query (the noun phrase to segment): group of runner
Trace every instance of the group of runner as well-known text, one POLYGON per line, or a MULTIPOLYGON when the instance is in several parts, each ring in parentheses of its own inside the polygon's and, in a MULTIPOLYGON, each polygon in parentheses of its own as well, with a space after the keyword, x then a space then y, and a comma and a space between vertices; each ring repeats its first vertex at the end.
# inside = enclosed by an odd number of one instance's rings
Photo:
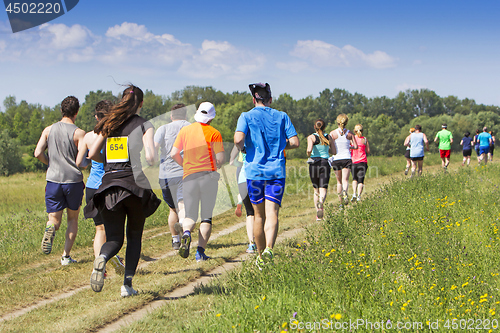
MULTIPOLYGON (((477 155, 478 163, 484 162, 486 164, 488 160, 492 161, 495 142, 495 138, 492 131, 488 132, 488 128, 484 127, 482 132, 478 129, 475 136, 471 139, 470 132, 466 132, 460 142, 460 144, 463 148, 463 157, 462 166, 469 166, 472 150, 475 149, 477 155)), ((422 170, 424 155, 424 146, 429 152, 429 142, 420 125, 416 125, 415 128, 410 128, 410 133, 406 138, 404 144, 407 148, 405 154, 407 162, 405 170, 405 175, 407 175, 411 165, 411 174, 412 178, 417 172, 418 176, 422 174, 422 170)), ((435 136, 434 142, 439 144, 438 146, 443 169, 446 171, 450 162, 451 146, 453 142, 453 134, 447 128, 447 124, 443 122, 442 129, 435 136)))
POLYGON ((313 185, 314 193, 314 203, 317 213, 317 220, 321 220, 324 215, 324 204, 330 179, 331 169, 333 169, 337 180, 337 193, 340 203, 340 209, 349 203, 348 191, 349 181, 349 177, 352 173, 353 183, 352 181, 353 193, 351 201, 360 201, 364 186, 364 180, 368 166, 367 165, 367 156, 370 152, 369 145, 367 138, 363 136, 363 125, 357 124, 354 129, 354 133, 350 132, 346 127, 348 122, 348 116, 344 114, 339 114, 336 120, 337 128, 329 133, 325 133, 326 123, 321 119, 315 120, 314 127, 315 132, 307 137, 307 150, 310 178, 313 185))
MULTIPOLYGON (((196 262, 211 259, 204 253, 212 230, 212 216, 217 196, 219 175, 217 171, 225 161, 221 133, 209 125, 216 115, 215 107, 208 101, 199 105, 192 124, 186 120, 186 105, 178 104, 171 109, 171 123, 161 126, 155 133, 153 125, 139 115, 143 102, 143 91, 139 88, 130 84, 123 92, 121 101, 114 105, 108 101, 101 101, 96 106, 95 115, 98 122, 93 131, 86 134, 74 124, 79 110, 78 98, 70 96, 61 103, 62 120, 44 129, 35 151, 35 156, 48 166, 45 199, 49 216, 42 241, 42 251, 46 254, 51 253, 55 235, 61 224, 62 214, 66 208, 68 225, 64 250, 61 260, 62 265, 76 263, 69 255, 78 230, 78 216, 85 186, 80 168, 92 163, 92 169, 87 181, 85 218, 93 217, 96 228, 94 242, 95 259, 90 279, 91 288, 98 293, 103 289, 107 263, 111 263, 125 276, 120 295, 125 297, 137 294, 131 283, 140 257, 145 219, 156 211, 160 203, 142 170, 140 154, 144 147, 146 162, 153 166, 160 150, 160 164, 159 179, 164 200, 170 208, 168 222, 172 237, 172 247, 183 259, 189 256, 192 233, 199 216, 200 221, 196 262), (124 237, 128 238, 124 265, 117 255, 124 243, 124 237)), ((241 168, 239 186, 241 197, 247 211, 248 252, 257 252, 256 266, 260 269, 273 258, 273 251, 278 229, 278 216, 285 185, 286 171, 284 150, 299 147, 299 139, 287 113, 271 108, 272 98, 269 84, 256 83, 249 86, 255 108, 240 114, 234 136, 235 154, 241 168)))

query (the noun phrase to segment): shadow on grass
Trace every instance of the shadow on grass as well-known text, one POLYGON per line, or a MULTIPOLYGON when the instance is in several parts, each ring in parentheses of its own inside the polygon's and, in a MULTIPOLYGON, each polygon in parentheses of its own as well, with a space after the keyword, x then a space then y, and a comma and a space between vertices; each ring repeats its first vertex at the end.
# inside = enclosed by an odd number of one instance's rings
POLYGON ((207 243, 207 248, 212 249, 230 248, 236 247, 237 246, 248 245, 248 243, 239 243, 227 244, 213 243, 209 243, 208 245, 207 243))

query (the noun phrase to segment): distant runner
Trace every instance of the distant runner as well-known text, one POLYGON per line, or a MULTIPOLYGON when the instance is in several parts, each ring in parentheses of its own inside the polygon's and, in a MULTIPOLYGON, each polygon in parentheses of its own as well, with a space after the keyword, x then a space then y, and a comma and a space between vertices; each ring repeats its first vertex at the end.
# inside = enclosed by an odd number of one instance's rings
POLYGON ((180 246, 180 237, 182 233, 182 225, 185 215, 185 211, 183 195, 183 168, 178 163, 174 161, 170 155, 175 140, 180 130, 185 127, 191 124, 186 119, 187 108, 183 103, 174 105, 171 109, 170 117, 173 122, 160 126, 156 132, 154 138, 155 150, 157 155, 158 149, 160 149, 160 156, 159 179, 164 201, 169 205, 169 214, 168 221, 169 227, 172 237, 172 250, 179 250, 180 246))
POLYGON ((173 145, 171 152, 172 159, 183 167, 183 193, 186 214, 183 224, 183 233, 179 250, 179 255, 184 258, 188 258, 189 254, 192 233, 199 215, 200 215, 201 220, 199 230, 198 246, 195 258, 197 262, 204 261, 211 259, 204 253, 211 234, 213 211, 216 201, 218 189, 218 183, 220 176, 216 169, 221 167, 225 160, 224 149, 220 132, 209 125, 216 115, 216 111, 212 103, 202 102, 199 106, 194 118, 196 122, 181 129, 173 145), (182 157, 180 152, 185 151, 182 157))
MULTIPOLYGON (((87 179, 85 198, 87 203, 93 198, 94 194, 102 183, 102 178, 105 172, 103 164, 92 160, 91 169, 90 173, 87 179)), ((80 167, 88 163, 87 154, 88 151, 96 139, 98 134, 93 131, 86 134, 83 140, 80 141, 79 150, 76 161, 77 165, 80 167)), ((106 237, 104 223, 100 214, 99 213, 93 218, 96 229, 94 240, 94 254, 96 259, 99 256, 102 245, 106 242, 106 237)), ((110 101, 104 100, 97 103, 95 109, 95 117, 97 121, 100 121, 109 111, 113 104, 110 101)), ((118 255, 116 255, 109 261, 118 274, 124 274, 124 265, 121 259, 118 255)))
POLYGON ((472 150, 472 143, 473 139, 471 138, 470 137, 470 132, 466 132, 460 143, 463 147, 463 159, 462 166, 464 166, 466 162, 468 167, 470 165, 470 161, 472 150))
POLYGON ((428 152, 429 150, 429 143, 427 138, 425 134, 421 132, 421 126, 416 124, 415 128, 415 132, 410 135, 405 141, 405 145, 411 148, 410 152, 410 156, 412 163, 411 177, 415 177, 415 172, 417 171, 419 177, 422 173, 424 154, 424 145, 428 152))
POLYGON ((72 95, 64 99, 61 104, 62 120, 45 128, 42 133, 33 155, 48 166, 46 177, 47 183, 45 191, 45 199, 48 218, 41 246, 44 254, 51 254, 55 233, 60 228, 64 208, 67 213, 67 228, 64 249, 61 260, 61 265, 68 265, 77 262, 69 256, 78 231, 78 217, 84 190, 83 176, 76 164, 79 143, 85 137, 85 132, 74 124, 80 107, 78 99, 72 95))
POLYGON ((335 173, 337 181, 337 194, 339 198, 341 208, 349 203, 348 193, 349 177, 352 165, 351 154, 351 149, 357 149, 358 147, 353 135, 346 127, 349 120, 347 114, 339 114, 336 120, 338 128, 330 132, 330 135, 335 144, 336 154, 330 157, 330 163, 335 173))
POLYGON ((442 160, 442 166, 446 171, 450 161, 451 144, 453 143, 453 136, 451 132, 447 130, 447 124, 443 122, 442 126, 442 130, 437 133, 434 142, 439 141, 439 146, 440 156, 442 160))
POLYGON ((493 156, 495 145, 496 139, 494 135, 493 131, 489 131, 489 133, 492 137, 492 144, 490 146, 488 157, 488 158, 491 162, 493 158, 493 156))
MULTIPOLYGON (((404 173, 406 175, 407 175, 411 167, 410 148, 410 146, 407 146, 404 155, 406 159, 406 167, 404 173)), ((405 139, 405 143, 408 138, 409 141, 409 137, 415 130, 414 128, 410 128, 409 133, 410 133, 405 139)))
POLYGON ((307 137, 307 154, 309 157, 309 173, 311 181, 313 185, 314 195, 314 203, 317 213, 317 220, 322 220, 324 215, 323 207, 327 194, 331 170, 328 160, 331 154, 336 154, 335 145, 329 134, 325 133, 324 132, 326 125, 323 119, 318 119, 314 124, 314 128, 315 132, 307 137))
POLYGON ((476 135, 474 137, 473 142, 474 148, 476 152, 478 164, 480 164, 481 160, 481 155, 479 151, 479 142, 478 137, 481 132, 478 128, 476 131, 476 135))
POLYGON ((273 249, 277 236, 279 224, 278 219, 279 210, 285 189, 286 165, 284 150, 299 147, 299 140, 295 129, 286 113, 271 108, 272 98, 270 84, 257 83, 249 85, 255 107, 247 112, 243 112, 239 117, 233 141, 240 151, 245 150, 247 163, 245 168, 247 179, 248 193, 255 212, 254 235, 258 253, 256 264, 261 271, 264 264, 273 259, 273 249))
POLYGON ((488 159, 489 149, 493 142, 492 136, 487 132, 487 127, 484 127, 482 133, 478 135, 479 147, 480 160, 487 164, 488 159))
POLYGON ((368 141, 366 137, 363 137, 363 127, 361 124, 357 124, 354 129, 355 136, 354 138, 357 144, 358 149, 352 150, 352 159, 353 195, 350 201, 360 201, 361 197, 364 187, 364 181, 368 167, 367 164, 367 154, 370 154, 370 150, 368 141))

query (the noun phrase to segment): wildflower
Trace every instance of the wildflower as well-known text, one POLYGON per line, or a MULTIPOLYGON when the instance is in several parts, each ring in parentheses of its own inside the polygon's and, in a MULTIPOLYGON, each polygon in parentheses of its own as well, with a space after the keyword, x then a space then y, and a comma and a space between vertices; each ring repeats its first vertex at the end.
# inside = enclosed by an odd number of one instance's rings
POLYGON ((263 296, 262 300, 265 301, 266 300, 266 296, 263 296))
POLYGON ((215 317, 220 317, 221 315, 221 313, 219 313, 215 315, 217 316, 215 317))
POLYGON ((282 328, 285 328, 286 327, 288 323, 286 322, 285 321, 282 325, 282 328))
POLYGON ((339 313, 335 315, 335 319, 338 320, 340 320, 342 317, 343 316, 339 313))
POLYGON ((331 253, 332 252, 327 252, 325 255, 325 257, 328 257, 331 253))
POLYGON ((256 305, 254 309, 255 309, 255 310, 259 308, 259 305, 256 305))

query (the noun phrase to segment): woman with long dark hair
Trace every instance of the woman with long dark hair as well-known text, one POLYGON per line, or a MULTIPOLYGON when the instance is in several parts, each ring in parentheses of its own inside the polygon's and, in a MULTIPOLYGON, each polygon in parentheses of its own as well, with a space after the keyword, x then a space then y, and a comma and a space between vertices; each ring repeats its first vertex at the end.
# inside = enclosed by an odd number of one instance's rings
POLYGON ((123 92, 122 99, 118 104, 114 105, 106 116, 98 122, 94 130, 98 135, 89 152, 89 157, 104 164, 105 173, 102 179, 102 183, 92 199, 85 208, 85 217, 94 217, 99 212, 104 222, 106 237, 106 241, 101 248, 99 256, 95 259, 90 281, 92 289, 96 292, 100 292, 103 288, 105 267, 107 261, 117 254, 123 245, 125 233, 125 220, 127 220, 127 245, 125 263, 124 283, 121 289, 121 296, 125 297, 138 294, 132 287, 132 279, 135 274, 141 251, 143 230, 146 216, 152 215, 159 205, 160 201, 153 192, 147 179, 142 171, 140 156, 141 151, 144 146, 146 160, 149 164, 153 164, 155 159, 153 137, 154 129, 151 123, 138 115, 143 103, 143 93, 141 89, 130 84, 123 92))
POLYGON ((329 134, 324 132, 326 124, 322 119, 315 120, 314 127, 315 132, 307 137, 307 154, 309 157, 309 172, 314 191, 314 204, 317 211, 317 220, 321 220, 324 214, 323 210, 323 206, 327 193, 331 170, 328 161, 330 154, 336 154, 335 146, 329 134))

